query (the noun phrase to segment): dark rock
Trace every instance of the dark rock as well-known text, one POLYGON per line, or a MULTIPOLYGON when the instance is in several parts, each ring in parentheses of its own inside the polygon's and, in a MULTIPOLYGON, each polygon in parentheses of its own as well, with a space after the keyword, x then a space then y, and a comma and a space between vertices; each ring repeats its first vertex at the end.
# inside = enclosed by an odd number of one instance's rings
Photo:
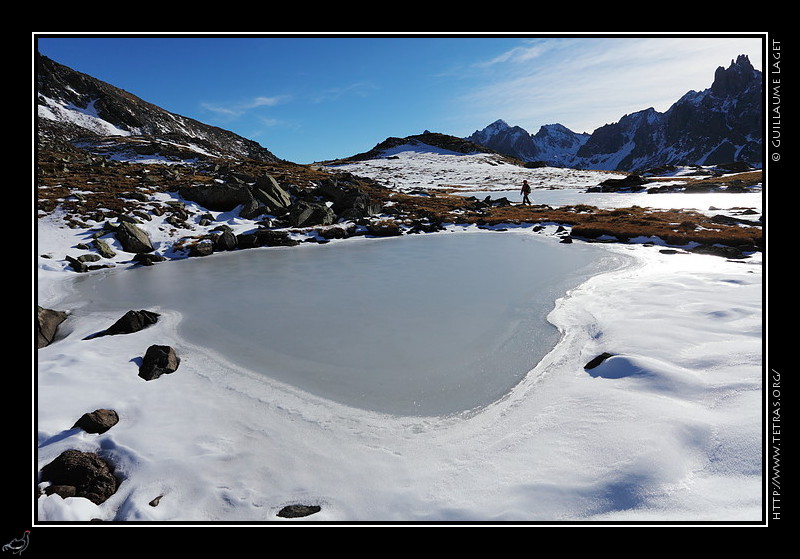
POLYGON ((609 352, 605 352, 590 360, 584 367, 585 370, 589 370, 593 369, 598 366, 604 361, 610 357, 611 357, 615 354, 607 353, 609 352))
POLYGON ((132 260, 142 265, 149 266, 153 265, 157 262, 162 262, 167 259, 162 255, 153 253, 139 253, 134 256, 132 260))
POLYGON ((317 234, 325 239, 341 239, 348 238, 354 235, 356 228, 354 224, 348 223, 349 224, 335 225, 316 229, 317 234))
POLYGON ((589 189, 590 192, 615 192, 623 190, 641 190, 647 181, 637 174, 632 174, 620 179, 608 179, 600 183, 600 186, 589 189))
POLYGON ((101 504, 117 491, 119 483, 114 474, 113 467, 97 454, 75 450, 67 450, 41 469, 41 481, 50 481, 51 485, 44 491, 48 494, 56 493, 64 497, 81 497, 86 498, 96 504, 101 504))
POLYGON ((277 514, 277 516, 285 518, 296 518, 308 516, 316 513, 320 511, 322 507, 314 505, 293 504, 283 507, 277 514))
POLYGON ((291 238, 290 234, 286 231, 266 229, 257 229, 256 231, 241 234, 236 236, 237 247, 242 248, 253 248, 265 246, 296 246, 300 242, 291 238))
POLYGON ((67 318, 68 314, 63 311, 58 311, 47 309, 37 306, 37 349, 47 346, 55 340, 59 325, 67 318))
POLYGON ((89 271, 89 268, 86 263, 80 260, 67 255, 66 259, 72 269, 77 272, 82 273, 89 271))
POLYGON ((335 221, 336 216, 331 208, 326 203, 320 203, 304 201, 299 201, 292 205, 289 214, 289 218, 290 222, 293 227, 310 227, 322 225, 330 225, 335 221))
POLYGON ((156 323, 160 315, 151 311, 143 310, 136 311, 130 310, 107 329, 95 334, 89 336, 84 339, 91 339, 107 335, 114 335, 135 333, 151 325, 156 323))
POLYGON ((105 432, 118 423, 119 419, 117 412, 113 410, 105 409, 99 409, 92 412, 84 414, 71 428, 78 428, 82 429, 88 433, 95 433, 100 434, 105 432))
POLYGON ((103 239, 93 239, 92 244, 101 256, 105 258, 112 258, 116 256, 116 254, 103 239))
POLYGON ((749 257, 745 254, 737 247, 728 246, 708 245, 703 245, 699 245, 693 248, 689 249, 690 252, 702 254, 713 255, 731 259, 744 259, 749 257))
POLYGON ((267 174, 256 178, 255 184, 253 190, 253 194, 256 199, 267 208, 269 213, 274 213, 278 211, 288 209, 291 204, 291 198, 288 192, 281 187, 275 178, 267 174))
POLYGON ((183 198, 195 202, 209 210, 216 211, 230 211, 239 206, 248 204, 255 199, 250 189, 246 184, 234 181, 229 181, 222 184, 218 183, 194 185, 180 188, 179 193, 183 198))
POLYGON ((230 228, 224 228, 219 233, 215 233, 213 240, 213 247, 215 251, 227 251, 234 250, 237 246, 237 238, 230 228))
POLYGON ((149 253, 155 249, 146 233, 134 224, 122 221, 117 228, 115 236, 122 246, 124 251, 134 253, 149 253))
POLYGON ((335 214, 346 220, 355 220, 380 213, 383 205, 379 202, 373 201, 367 193, 358 187, 347 184, 337 179, 326 179, 314 191, 315 195, 332 202, 332 209, 335 214))
POLYGON ((239 211, 239 216, 245 219, 255 219, 269 212, 268 208, 259 203, 255 198, 253 198, 242 205, 239 211))
POLYGON ((402 235, 402 231, 397 223, 393 222, 380 222, 376 223, 370 223, 365 226, 366 232, 365 234, 369 236, 382 237, 390 237, 402 235))
POLYGON ((214 250, 213 242, 209 240, 210 241, 203 241, 196 243, 192 245, 189 251, 189 256, 194 257, 200 257, 207 256, 213 254, 214 250))
POLYGON ((147 381, 156 379, 163 374, 170 374, 177 370, 180 360, 175 351, 172 347, 163 345, 152 345, 147 350, 142 363, 139 369, 139 376, 147 381))

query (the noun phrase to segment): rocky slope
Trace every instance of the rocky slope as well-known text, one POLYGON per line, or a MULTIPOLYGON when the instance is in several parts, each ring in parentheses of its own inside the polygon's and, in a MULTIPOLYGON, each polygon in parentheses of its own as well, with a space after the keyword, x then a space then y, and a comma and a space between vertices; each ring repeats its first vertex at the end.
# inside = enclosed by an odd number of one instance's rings
POLYGON ((602 126, 589 135, 575 133, 560 125, 547 125, 533 136, 517 126, 512 127, 500 120, 466 138, 503 153, 527 161, 541 161, 549 165, 636 172, 664 165, 715 165, 741 161, 757 168, 763 164, 761 156, 763 141, 762 73, 754 69, 747 56, 741 55, 726 68, 717 67, 712 86, 701 92, 690 91, 673 104, 664 114, 650 108, 625 115, 617 122, 602 126))
MULTIPOLYGON (((687 215, 677 220, 694 224, 675 229, 675 213, 605 211, 583 207, 513 206, 501 200, 479 200, 438 192, 427 197, 401 191, 364 176, 278 160, 267 149, 234 134, 172 114, 105 83, 40 57, 37 77, 39 102, 37 155, 37 207, 39 217, 58 215, 65 226, 81 231, 86 240, 73 247, 69 254, 39 254, 44 258, 61 259, 65 268, 82 271, 124 263, 152 264, 163 259, 206 255, 222 250, 316 242, 357 235, 381 236, 436 231, 453 222, 497 227, 505 223, 559 223, 578 232, 583 224, 586 240, 609 234, 622 241, 639 236, 661 235, 680 245, 692 241, 758 249, 762 239, 760 227, 715 223, 703 216, 687 215), (151 243, 154 236, 165 241, 151 243), (227 224, 236 222, 237 231, 227 224)), ((524 165, 463 139, 428 131, 408 138, 389 138, 367 153, 350 159, 365 160, 396 146, 413 144, 424 150, 463 154, 481 152, 494 160, 485 162, 484 169, 524 165)))
POLYGON ((212 126, 166 111, 116 87, 71 69, 37 53, 36 62, 37 97, 37 127, 39 146, 46 147, 63 146, 67 143, 77 145, 90 152, 98 153, 125 152, 131 157, 158 154, 174 158, 200 157, 204 156, 244 158, 268 162, 278 161, 275 156, 257 143, 220 128, 212 126))

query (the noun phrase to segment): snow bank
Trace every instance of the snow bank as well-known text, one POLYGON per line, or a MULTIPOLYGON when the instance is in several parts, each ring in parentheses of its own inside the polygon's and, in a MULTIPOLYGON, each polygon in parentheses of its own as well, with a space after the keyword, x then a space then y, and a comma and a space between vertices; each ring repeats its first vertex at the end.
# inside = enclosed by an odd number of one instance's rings
MULTIPOLYGON (((562 341, 507 397, 475 413, 445 417, 395 417, 340 406, 238 368, 203 348, 192 347, 176 335, 180 315, 167 311, 157 325, 131 336, 106 337, 103 344, 87 344, 82 338, 108 326, 116 317, 82 312, 66 323, 66 338, 37 352, 37 432, 39 469, 68 447, 101 452, 114 462, 123 481, 116 495, 101 505, 51 495, 37 499, 37 520, 63 522, 86 520, 169 522, 295 522, 275 516, 283 505, 299 502, 323 507, 310 521, 441 523, 445 522, 700 521, 752 521, 761 519, 761 262, 758 256, 744 262, 730 262, 712 256, 661 254, 655 247, 610 245, 607 250, 635 257, 637 264, 590 280, 559 301, 549 319, 562 330, 562 341), (175 345, 184 357, 177 372, 148 383, 137 377, 135 360, 152 343, 175 345), (105 434, 93 435, 69 428, 81 414, 102 407, 117 409, 121 422, 105 434), (616 356, 586 372, 583 365, 604 350, 616 356), (148 503, 162 495, 156 508, 148 503)), ((57 309, 65 272, 40 272, 40 296, 57 309)), ((61 236, 41 223, 42 240, 61 236)))

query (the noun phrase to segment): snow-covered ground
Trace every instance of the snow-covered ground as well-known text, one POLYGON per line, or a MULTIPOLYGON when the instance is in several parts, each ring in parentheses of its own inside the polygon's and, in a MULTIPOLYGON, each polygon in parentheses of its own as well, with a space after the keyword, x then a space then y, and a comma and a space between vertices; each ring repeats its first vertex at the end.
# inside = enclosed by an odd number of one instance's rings
MULTIPOLYGON (((593 277, 557 301, 548 319, 561 330, 561 342, 504 398, 472 414, 441 417, 401 417, 358 410, 307 394, 232 365, 224 355, 193 346, 179 336, 180 312, 159 301, 160 322, 133 335, 103 337, 88 345, 82 338, 109 326, 118 316, 84 312, 63 323, 64 338, 36 352, 37 468, 42 467, 68 448, 99 452, 111 459, 123 481, 115 495, 99 506, 81 498, 41 497, 35 503, 35 520, 62 523, 87 520, 169 522, 299 522, 276 517, 278 509, 293 502, 322 506, 304 521, 337 522, 472 523, 608 521, 616 523, 653 522, 760 521, 763 513, 762 430, 762 258, 760 253, 740 262, 698 254, 664 254, 657 246, 608 244, 603 250, 626 257, 627 266, 593 277), (173 345, 184 358, 177 372, 147 383, 138 377, 136 360, 151 343, 173 345), (81 414, 100 408, 117 409, 121 422, 101 436, 70 428, 81 414), (615 354, 596 368, 586 371, 583 365, 603 351, 615 354), (148 504, 161 494, 158 506, 148 504)), ((56 216, 37 220, 37 304, 58 310, 75 273, 64 269, 63 254, 74 254, 84 232, 60 227, 56 216)), ((468 183, 476 189, 515 188, 521 181, 519 170, 486 164, 446 175, 430 161, 402 179, 393 171, 398 189, 468 183)), ((583 171, 525 170, 551 179, 560 186, 594 186, 599 180, 583 171)), ((166 242, 155 221, 145 225, 157 246, 166 242)), ((247 226, 232 216, 219 216, 235 226, 247 226)), ((385 239, 387 250, 402 239, 385 239)), ((386 320, 376 308, 374 320, 386 320)))
POLYGON ((384 150, 381 158, 330 166, 331 170, 346 171, 362 176, 375 178, 388 187, 401 191, 408 191, 420 188, 429 190, 456 189, 464 191, 489 191, 520 190, 522 180, 526 179, 538 188, 583 188, 594 186, 609 178, 619 178, 621 174, 613 172, 555 168, 551 167, 529 169, 509 163, 506 159, 498 155, 485 153, 463 154, 425 145, 406 145, 384 150))

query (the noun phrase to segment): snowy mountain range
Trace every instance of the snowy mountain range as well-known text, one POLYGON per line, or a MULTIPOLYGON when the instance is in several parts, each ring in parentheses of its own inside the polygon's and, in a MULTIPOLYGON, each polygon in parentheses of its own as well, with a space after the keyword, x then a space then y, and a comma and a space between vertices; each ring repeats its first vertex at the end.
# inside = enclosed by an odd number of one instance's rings
POLYGON ((472 142, 486 146, 506 155, 530 162, 539 162, 551 166, 635 172, 664 165, 711 165, 735 162, 743 162, 755 167, 762 166, 763 126, 762 98, 763 86, 762 72, 754 69, 746 55, 740 55, 728 68, 718 67, 711 87, 701 92, 690 91, 673 104, 665 113, 660 113, 651 108, 625 115, 617 122, 600 127, 590 134, 574 132, 560 124, 545 125, 534 135, 518 126, 511 126, 501 119, 467 137, 472 142))
MULTIPOLYGON (((526 163, 527 167, 546 166, 580 169, 638 172, 665 165, 712 165, 741 162, 757 168, 762 164, 763 129, 762 96, 763 86, 762 73, 754 69, 747 56, 741 55, 728 68, 718 67, 711 88, 701 92, 689 91, 663 114, 650 108, 623 116, 618 122, 601 127, 590 134, 573 132, 561 124, 547 124, 534 134, 499 120, 465 138, 430 132, 407 138, 389 138, 370 151, 347 159, 370 159, 395 145, 409 142, 426 143, 460 153, 475 151, 493 152, 526 163)), ((259 144, 229 131, 166 111, 127 92, 37 54, 37 138, 40 147, 80 148, 96 154, 127 152, 129 157, 158 155, 180 159, 215 157, 277 162, 278 158, 259 144)))

